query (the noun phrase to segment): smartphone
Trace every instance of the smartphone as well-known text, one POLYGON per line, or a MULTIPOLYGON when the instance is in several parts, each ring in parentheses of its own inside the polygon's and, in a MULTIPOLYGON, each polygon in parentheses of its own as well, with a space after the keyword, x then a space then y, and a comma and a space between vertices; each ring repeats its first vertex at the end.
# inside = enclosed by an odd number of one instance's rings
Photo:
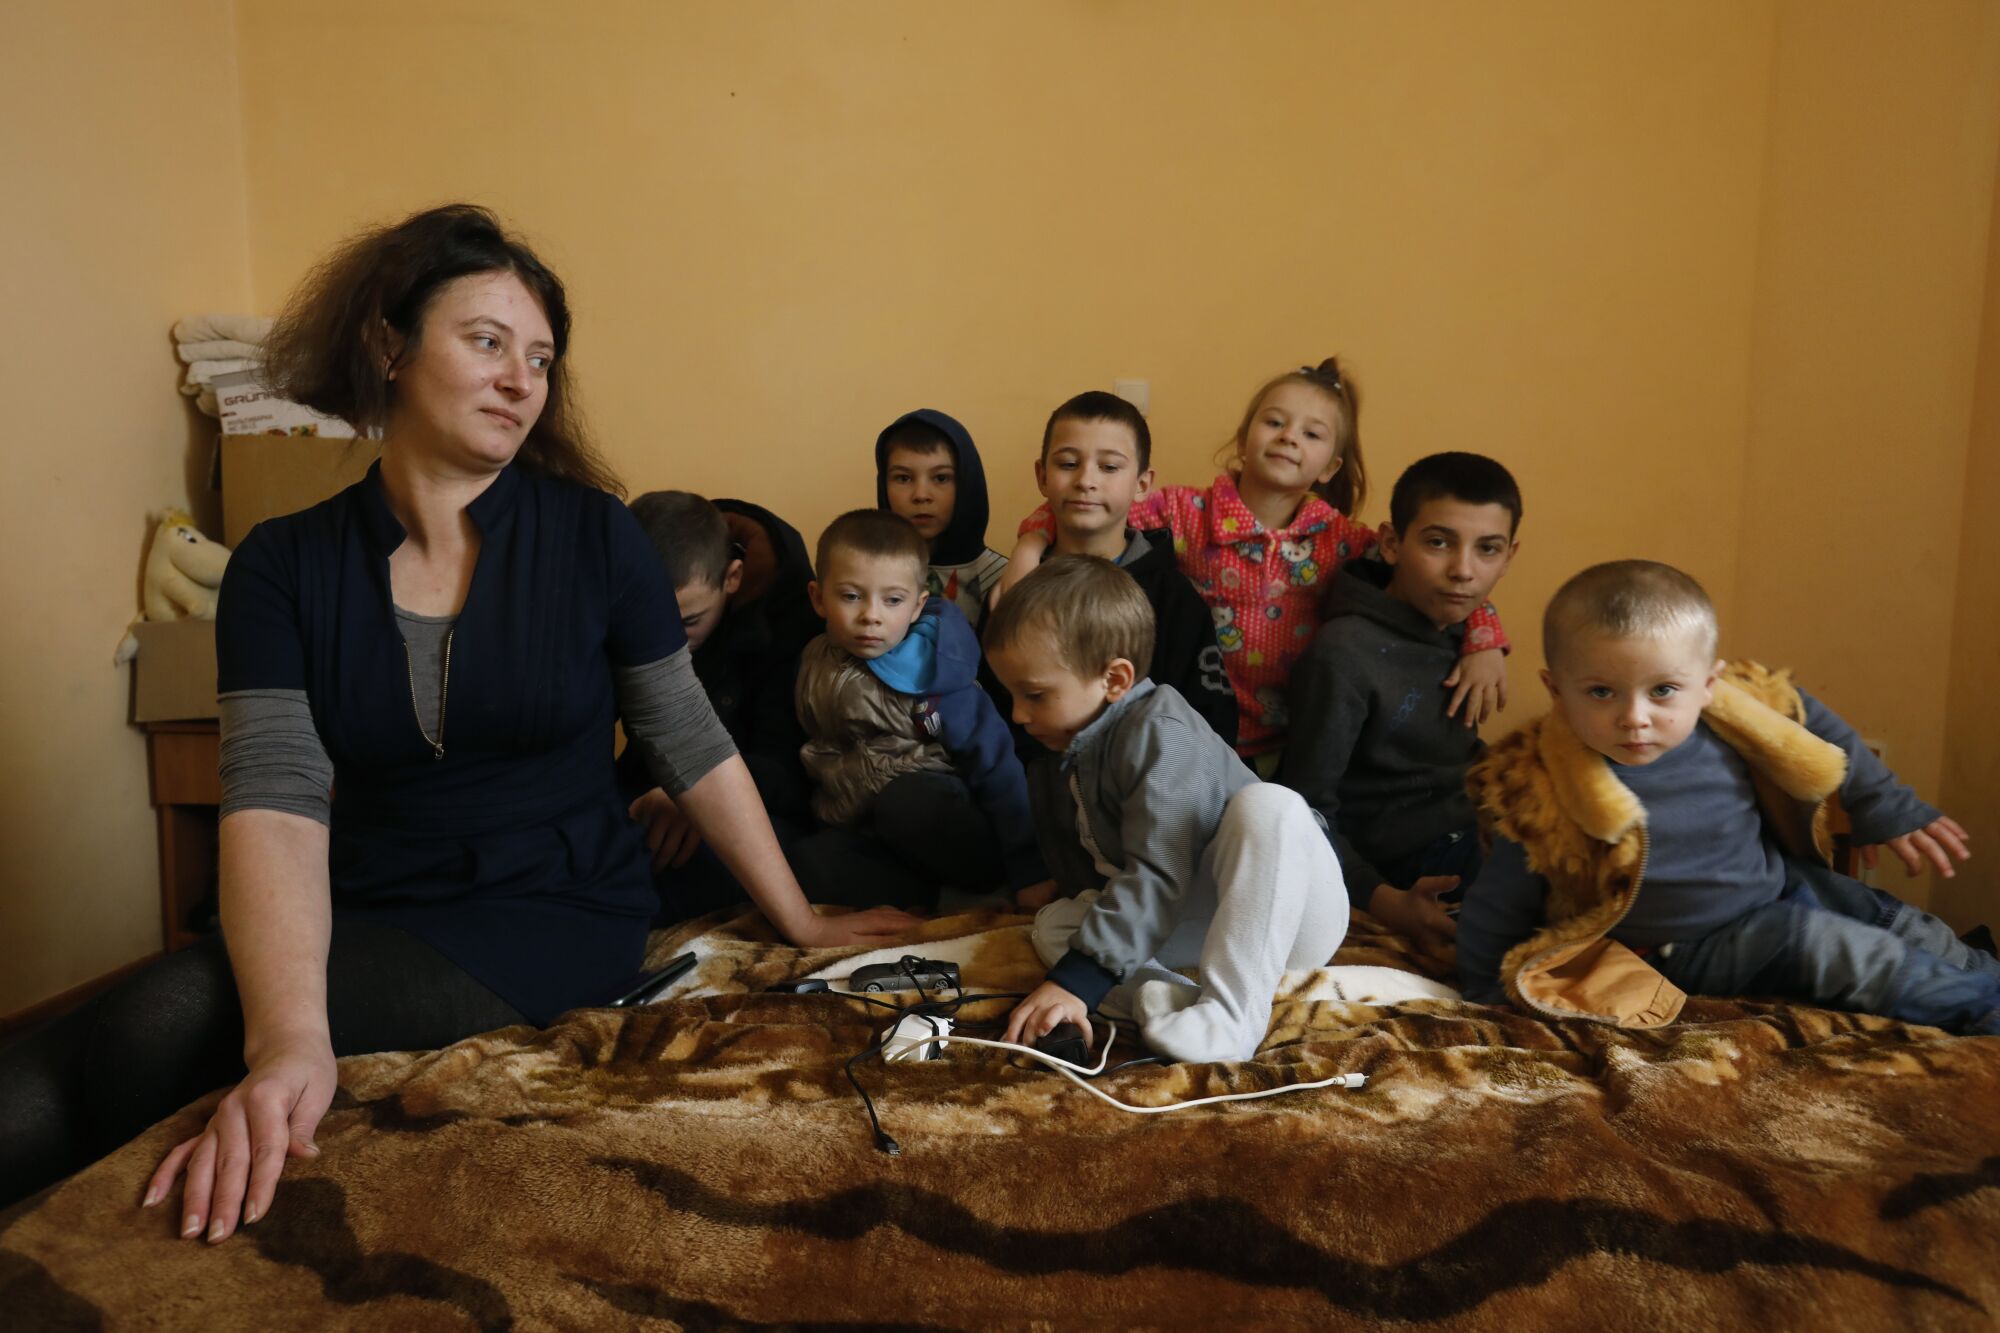
POLYGON ((609 1002, 608 1007, 629 1007, 646 1003, 657 997, 696 965, 697 954, 690 952, 676 957, 659 970, 646 975, 630 990, 609 1002))

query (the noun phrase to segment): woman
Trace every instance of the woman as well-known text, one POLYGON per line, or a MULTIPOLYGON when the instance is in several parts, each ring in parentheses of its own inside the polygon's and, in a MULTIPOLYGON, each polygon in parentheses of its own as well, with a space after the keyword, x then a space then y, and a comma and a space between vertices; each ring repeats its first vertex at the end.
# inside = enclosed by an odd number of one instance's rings
POLYGON ((640 832, 627 818, 612 772, 612 722, 620 715, 655 775, 785 938, 816 947, 893 934, 916 923, 898 911, 818 918, 791 877, 750 778, 694 678, 671 589, 646 537, 608 489, 617 483, 579 436, 562 380, 569 321, 561 283, 482 209, 452 205, 360 237, 322 266, 295 297, 266 346, 275 390, 382 435, 382 457, 364 481, 313 509, 258 526, 237 550, 224 583, 217 630, 222 722, 221 913, 224 939, 173 956, 35 1040, 44 1064, 24 1079, 0 1061, 0 1136, 24 1130, 68 1149, 57 1174, 238 1074, 206 1128, 163 1159, 142 1200, 156 1205, 185 1172, 181 1234, 218 1241, 267 1212, 286 1155, 314 1155, 312 1136, 336 1089, 336 1055, 427 1047, 609 998, 636 977, 655 900, 640 832), (11 1109, 24 1082, 53 1125, 11 1109), (96 1120, 94 1141, 65 1125, 81 1116, 96 1120))

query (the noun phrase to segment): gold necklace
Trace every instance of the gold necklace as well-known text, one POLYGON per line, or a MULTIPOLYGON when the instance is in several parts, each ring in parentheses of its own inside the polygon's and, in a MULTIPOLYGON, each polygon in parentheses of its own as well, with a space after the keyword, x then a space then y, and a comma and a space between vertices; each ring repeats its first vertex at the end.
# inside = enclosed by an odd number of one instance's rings
POLYGON ((421 737, 432 747, 434 760, 442 760, 445 754, 444 742, 444 728, 452 644, 455 631, 455 624, 447 633, 444 645, 443 668, 441 676, 437 725, 438 729, 435 740, 424 728, 417 699, 413 661, 407 641, 405 641, 406 669, 409 679, 413 712, 421 737))

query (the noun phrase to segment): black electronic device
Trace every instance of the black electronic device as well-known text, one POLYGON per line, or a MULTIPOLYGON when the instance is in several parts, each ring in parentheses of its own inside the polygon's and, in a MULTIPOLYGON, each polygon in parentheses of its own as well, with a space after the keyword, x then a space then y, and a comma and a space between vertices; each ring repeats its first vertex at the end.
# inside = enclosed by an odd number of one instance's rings
POLYGON ((867 965, 856 969, 848 979, 849 990, 875 992, 905 990, 928 992, 961 987, 958 964, 947 960, 934 960, 907 956, 898 962, 867 965))
POLYGON ((690 951, 676 957, 662 968, 645 976, 630 990, 610 1002, 608 1007, 630 1007, 647 1003, 656 998, 695 966, 698 961, 698 956, 690 951))
POLYGON ((1032 1042, 1035 1049, 1046 1055, 1073 1065, 1087 1065, 1089 1057, 1089 1049, 1080 1026, 1064 1021, 1032 1042))
POLYGON ((826 980, 815 978, 797 980, 777 983, 766 988, 767 992, 780 993, 799 994, 829 992, 830 986, 826 980))

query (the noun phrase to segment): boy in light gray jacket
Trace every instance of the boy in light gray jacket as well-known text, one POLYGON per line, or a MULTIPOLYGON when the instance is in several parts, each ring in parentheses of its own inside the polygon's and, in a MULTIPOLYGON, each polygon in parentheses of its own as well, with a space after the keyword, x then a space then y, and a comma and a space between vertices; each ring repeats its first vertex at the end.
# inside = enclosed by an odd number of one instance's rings
POLYGON ((1041 567, 1006 595, 987 622, 987 660, 1013 698, 1013 720, 1054 754, 1030 766, 1030 805, 1042 853, 1065 900, 1044 907, 1042 915, 1081 919, 1044 982, 1014 1009, 1006 1038, 1033 1039, 1068 1021, 1089 1033, 1088 1015, 1116 985, 1138 981, 1131 1005, 1149 1047, 1178 1060, 1248 1059, 1267 1033, 1274 990, 1284 970, 1325 965, 1345 935, 1349 908, 1338 865, 1319 822, 1297 793, 1258 779, 1176 691, 1142 678, 1134 664, 1150 661, 1154 628, 1150 604, 1130 576, 1102 558, 1061 557, 1041 567), (1169 980, 1160 969, 1199 962, 1200 986, 1169 980), (1095 892, 1080 914, 1081 895, 1095 892))

